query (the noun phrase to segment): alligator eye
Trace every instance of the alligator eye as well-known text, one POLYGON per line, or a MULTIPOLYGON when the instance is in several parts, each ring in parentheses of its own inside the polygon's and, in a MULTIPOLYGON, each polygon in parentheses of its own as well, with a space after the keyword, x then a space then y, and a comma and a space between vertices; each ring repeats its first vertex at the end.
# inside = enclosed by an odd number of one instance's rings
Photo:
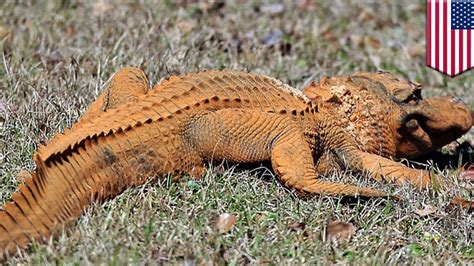
POLYGON ((405 90, 403 91, 407 92, 408 95, 403 95, 402 90, 401 91, 400 96, 405 96, 400 98, 404 100, 400 100, 401 103, 408 104, 417 104, 422 100, 421 91, 420 89, 417 89, 415 90, 408 94, 409 93, 405 90))
POLYGON ((417 96, 419 95, 413 94, 412 94, 406 99, 406 103, 414 102, 418 103, 421 99, 417 96))

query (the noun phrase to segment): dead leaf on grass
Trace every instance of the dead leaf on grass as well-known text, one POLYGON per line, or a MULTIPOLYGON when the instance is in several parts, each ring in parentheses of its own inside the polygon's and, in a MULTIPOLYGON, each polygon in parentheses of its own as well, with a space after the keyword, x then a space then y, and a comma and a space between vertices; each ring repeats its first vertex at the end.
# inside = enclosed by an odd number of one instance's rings
POLYGON ((431 215, 435 213, 436 213, 437 209, 434 206, 430 205, 425 205, 424 209, 418 209, 414 211, 414 213, 422 217, 431 215))
POLYGON ((466 170, 462 170, 460 174, 459 179, 463 181, 474 181, 474 163, 473 165, 469 165, 466 170))
POLYGON ((199 2, 198 6, 200 10, 205 12, 210 13, 216 12, 220 10, 225 7, 226 4, 225 1, 220 1, 212 0, 210 1, 197 1, 199 2))
POLYGON ((296 3, 297 7, 301 10, 303 11, 308 10, 315 10, 316 8, 316 4, 314 0, 297 0, 296 3))
POLYGON ((357 229, 353 224, 344 222, 336 221, 330 221, 326 227, 324 232, 323 235, 323 242, 338 242, 343 241, 350 240, 353 235, 355 235, 357 229))
POLYGON ((216 223, 216 228, 219 232, 223 234, 229 232, 234 226, 237 220, 237 216, 228 213, 224 213, 218 216, 216 223))
POLYGON ((93 61, 85 60, 81 65, 82 69, 88 74, 95 74, 97 69, 96 70, 96 66, 93 61))
POLYGON ((177 26, 182 33, 186 34, 192 31, 196 25, 196 22, 192 20, 182 20, 177 23, 177 26))
POLYGON ((375 18, 374 14, 372 14, 366 11, 361 11, 358 16, 357 19, 358 20, 364 23, 367 23, 373 20, 375 20, 375 18))
POLYGON ((364 40, 366 44, 367 45, 373 48, 374 49, 380 49, 381 45, 381 42, 377 39, 373 37, 369 36, 365 36, 365 38, 364 40))
POLYGON ((111 5, 107 2, 109 1, 101 0, 99 0, 94 4, 93 9, 93 15, 96 16, 100 16, 107 12, 107 11, 111 9, 111 5))
POLYGON ((2 25, 0 25, 0 40, 4 39, 5 37, 5 39, 13 37, 12 36, 12 32, 10 28, 6 26, 2 25))
POLYGON ((66 35, 69 37, 73 37, 77 34, 77 30, 75 26, 76 25, 71 24, 66 27, 66 35))
POLYGON ((300 233, 302 232, 300 239, 302 241, 305 239, 312 239, 313 237, 313 233, 310 228, 307 227, 305 223, 301 222, 294 222, 287 225, 287 227, 290 232, 300 233))
POLYGON ((301 222, 294 222, 289 224, 288 223, 287 228, 291 231, 301 231, 305 229, 306 228, 306 224, 301 222))
POLYGON ((160 262, 169 260, 166 254, 167 253, 159 250, 161 249, 152 249, 150 253, 150 256, 152 260, 156 261, 160 261, 160 262))
POLYGON ((470 211, 474 210, 474 202, 469 200, 464 199, 460 197, 456 197, 450 202, 449 206, 450 208, 454 208, 459 207, 467 210, 470 211))
POLYGON ((161 257, 161 252, 157 249, 155 249, 151 251, 151 259, 155 260, 159 260, 161 257))

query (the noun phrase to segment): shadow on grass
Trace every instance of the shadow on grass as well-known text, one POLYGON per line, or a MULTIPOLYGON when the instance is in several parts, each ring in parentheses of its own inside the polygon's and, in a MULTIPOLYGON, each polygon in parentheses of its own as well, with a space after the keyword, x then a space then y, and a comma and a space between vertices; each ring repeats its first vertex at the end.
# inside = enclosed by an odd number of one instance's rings
POLYGON ((430 161, 441 170, 448 169, 456 169, 459 167, 467 168, 469 165, 473 164, 474 158, 474 147, 470 142, 466 141, 461 143, 456 147, 448 152, 434 151, 415 159, 411 160, 411 161, 422 164, 428 164, 430 161))
MULTIPOLYGON (((246 172, 251 174, 260 180, 264 182, 270 183, 275 181, 281 183, 275 175, 272 169, 271 161, 264 161, 266 162, 252 163, 240 164, 228 162, 220 162, 214 164, 215 170, 217 174, 223 174, 225 169, 233 168, 238 173, 246 172)), ((373 197, 359 196, 355 197, 351 196, 340 195, 338 200, 340 204, 348 206, 356 206, 360 204, 374 199, 373 197)), ((314 194, 302 192, 289 188, 283 185, 288 191, 288 195, 291 195, 300 199, 309 200, 315 197, 321 197, 321 195, 314 194)), ((388 196, 384 199, 396 200, 394 201, 401 200, 394 197, 388 196)))

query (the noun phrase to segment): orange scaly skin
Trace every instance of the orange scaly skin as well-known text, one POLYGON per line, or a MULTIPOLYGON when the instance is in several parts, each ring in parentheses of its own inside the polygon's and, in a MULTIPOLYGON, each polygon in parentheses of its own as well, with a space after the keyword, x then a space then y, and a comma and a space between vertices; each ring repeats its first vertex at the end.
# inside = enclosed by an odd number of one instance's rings
POLYGON ((370 172, 376 180, 384 179, 398 183, 408 182, 419 187, 430 186, 430 177, 427 172, 408 168, 396 162, 361 150, 351 135, 341 127, 340 121, 328 112, 321 113, 303 94, 272 78, 233 71, 212 71, 171 78, 148 91, 148 82, 142 71, 134 68, 124 68, 116 73, 108 88, 89 108, 79 122, 63 134, 58 134, 47 144, 38 148, 34 156, 37 168, 0 211, 0 254, 12 254, 27 247, 31 240, 42 241, 53 235, 57 229, 76 220, 91 202, 114 197, 126 189, 143 183, 151 177, 156 178, 169 174, 198 176, 203 173, 205 162, 211 160, 226 160, 244 163, 264 161, 270 161, 277 176, 288 187, 305 192, 319 194, 378 197, 388 196, 384 192, 368 188, 319 180, 317 172, 326 172, 332 166, 370 172))

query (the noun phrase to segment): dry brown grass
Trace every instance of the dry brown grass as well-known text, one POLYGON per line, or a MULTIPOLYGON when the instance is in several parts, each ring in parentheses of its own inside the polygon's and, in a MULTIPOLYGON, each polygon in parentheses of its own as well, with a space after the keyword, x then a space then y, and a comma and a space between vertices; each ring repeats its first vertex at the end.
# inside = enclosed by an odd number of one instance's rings
MULTIPOLYGON (((33 169, 31 157, 38 142, 71 125, 100 91, 112 73, 122 66, 136 66, 146 70, 153 84, 170 75, 205 69, 243 69, 276 77, 299 88, 309 81, 326 75, 347 74, 359 70, 385 69, 425 83, 426 95, 455 94, 473 107, 474 76, 469 72, 454 79, 448 78, 424 66, 424 1, 341 1, 314 1, 314 5, 293 4, 289 0, 282 6, 265 7, 258 3, 244 2, 217 4, 176 4, 172 1, 132 4, 122 1, 117 6, 103 1, 94 2, 70 0, 61 2, 25 1, 17 6, 11 0, 0 4, 0 34, 6 36, 0 43, 2 52, 0 71, 0 116, 5 120, 0 127, 0 201, 5 201, 17 186, 17 175, 21 168, 33 169)), ((268 171, 251 172, 232 168, 222 173, 211 168, 205 178, 198 182, 172 182, 168 180, 134 189, 100 206, 92 206, 72 229, 65 232, 55 241, 35 246, 28 252, 12 259, 9 263, 136 263, 140 262, 201 263, 208 261, 234 263, 290 262, 351 263, 377 264, 426 262, 431 263, 472 263, 474 256, 472 215, 464 211, 447 209, 448 196, 442 193, 414 191, 413 187, 384 187, 407 197, 407 202, 376 200, 345 202, 338 198, 322 197, 303 199, 296 196, 277 183, 268 171), (319 236, 329 219, 354 223, 358 230, 350 242, 333 245, 322 242, 319 236), (238 215, 235 227, 227 234, 219 234, 214 225, 216 217, 225 212, 238 215), (422 217, 414 213, 426 205, 435 206, 436 213, 422 217), (287 227, 295 222, 305 223, 305 230, 291 230, 287 227)), ((375 185, 369 181, 346 174, 332 178, 360 184, 375 185)), ((465 138, 473 139, 473 131, 465 138)))

